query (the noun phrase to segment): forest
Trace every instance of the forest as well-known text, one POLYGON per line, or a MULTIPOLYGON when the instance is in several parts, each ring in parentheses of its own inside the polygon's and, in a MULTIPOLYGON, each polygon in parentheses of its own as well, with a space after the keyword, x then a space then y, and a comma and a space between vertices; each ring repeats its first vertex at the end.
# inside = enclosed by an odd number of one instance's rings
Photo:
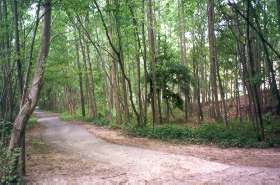
POLYGON ((280 139, 280 0, 74 0, 0 0, 0 167, 0 184, 12 184, 18 182, 18 177, 25 174, 26 146, 26 134, 29 129, 30 120, 37 119, 33 112, 40 111, 57 114, 62 121, 78 121, 118 130, 130 136, 189 144, 215 145, 221 147, 262 148, 280 147, 280 139))

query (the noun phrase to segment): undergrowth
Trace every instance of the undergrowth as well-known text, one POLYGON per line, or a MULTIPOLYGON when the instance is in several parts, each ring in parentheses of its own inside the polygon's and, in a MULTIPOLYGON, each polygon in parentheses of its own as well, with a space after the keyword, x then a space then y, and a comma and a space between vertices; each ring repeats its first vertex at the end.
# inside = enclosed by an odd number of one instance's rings
POLYGON ((33 116, 31 116, 28 121, 27 125, 27 129, 31 129, 32 128, 36 125, 38 120, 37 117, 33 116))
POLYGON ((72 115, 66 112, 65 112, 61 114, 60 113, 60 118, 64 121, 74 121, 72 120, 87 122, 91 124, 97 125, 100 126, 109 126, 110 124, 110 122, 104 118, 102 117, 104 116, 99 115, 98 117, 94 118, 87 116, 83 117, 82 115, 78 114, 76 114, 72 115))
MULTIPOLYGON (((196 127, 187 126, 183 126, 176 124, 170 123, 168 124, 158 125, 154 128, 149 124, 144 127, 138 127, 133 124, 127 125, 123 124, 121 127, 124 132, 131 136, 140 137, 144 137, 162 140, 182 143, 203 144, 213 144, 217 145, 221 147, 230 147, 253 148, 263 148, 272 147, 280 145, 280 125, 276 123, 270 122, 265 124, 265 133, 266 137, 265 141, 259 141, 255 131, 252 125, 247 122, 231 121, 227 127, 221 123, 204 123, 196 127)), ((116 126, 101 116, 98 118, 83 117, 80 115, 71 115, 67 113, 61 113, 60 118, 65 121, 77 120, 100 126, 106 126, 112 128, 116 128, 116 126)))
POLYGON ((246 123, 232 123, 227 127, 221 124, 217 123, 207 123, 199 126, 195 128, 186 126, 180 126, 171 124, 167 124, 159 126, 157 126, 153 129, 150 125, 142 128, 138 127, 130 127, 125 130, 130 135, 138 137, 145 137, 163 140, 168 141, 172 141, 184 143, 203 144, 213 144, 217 145, 221 147, 232 147, 255 148, 264 148, 276 146, 280 144, 280 140, 276 133, 280 131, 280 126, 271 128, 271 125, 266 126, 265 132, 266 132, 266 141, 260 141, 258 140, 254 130, 250 124, 246 123))
POLYGON ((21 179, 17 172, 17 163, 16 161, 20 154, 20 149, 16 149, 13 153, 10 153, 6 147, 1 143, 0 144, 0 184, 6 185, 13 184, 21 184, 21 179))

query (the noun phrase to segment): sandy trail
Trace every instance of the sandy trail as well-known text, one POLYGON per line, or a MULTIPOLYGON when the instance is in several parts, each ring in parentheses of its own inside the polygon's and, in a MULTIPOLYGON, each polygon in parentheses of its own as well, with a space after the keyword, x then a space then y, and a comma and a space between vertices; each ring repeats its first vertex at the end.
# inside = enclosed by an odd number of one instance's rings
POLYGON ((129 146, 113 144, 98 138, 81 126, 60 121, 58 117, 54 116, 48 116, 44 113, 37 113, 40 124, 47 128, 43 130, 42 137, 48 144, 66 152, 70 155, 77 155, 86 164, 95 164, 84 173, 74 177, 69 178, 70 174, 60 174, 41 176, 36 181, 37 184, 168 184, 172 185, 179 184, 250 184, 254 185, 261 184, 280 184, 280 168, 251 167, 245 166, 234 166, 206 160, 186 155, 180 155, 129 146))

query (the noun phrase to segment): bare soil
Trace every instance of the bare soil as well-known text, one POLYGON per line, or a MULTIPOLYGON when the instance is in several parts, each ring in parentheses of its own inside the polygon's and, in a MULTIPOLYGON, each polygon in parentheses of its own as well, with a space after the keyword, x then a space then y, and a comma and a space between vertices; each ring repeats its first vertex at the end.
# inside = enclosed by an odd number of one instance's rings
POLYGON ((141 184, 248 184, 280 184, 279 151, 274 149, 264 150, 254 149, 250 150, 244 149, 221 149, 211 146, 181 145, 169 144, 154 140, 150 140, 141 138, 132 138, 122 134, 120 131, 107 129, 83 124, 75 124, 61 121, 55 116, 49 116, 43 113, 38 113, 40 125, 29 133, 29 149, 30 153, 28 158, 27 165, 28 177, 27 175, 28 184, 141 184), (261 162, 257 160, 264 160, 267 162, 261 162))

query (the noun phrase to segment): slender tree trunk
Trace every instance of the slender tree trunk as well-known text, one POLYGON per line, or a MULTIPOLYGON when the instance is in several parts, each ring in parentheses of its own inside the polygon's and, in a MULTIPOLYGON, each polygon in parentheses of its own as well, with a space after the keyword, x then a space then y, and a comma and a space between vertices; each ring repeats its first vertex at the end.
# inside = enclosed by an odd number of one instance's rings
POLYGON ((20 51, 20 47, 19 32, 18 19, 18 15, 17 0, 13 0, 13 10, 14 24, 15 38, 16 56, 17 72, 18 77, 19 89, 20 95, 22 95, 23 88, 23 84, 22 67, 20 51))
POLYGON ((41 0, 39 0, 37 5, 36 16, 36 20, 34 30, 33 32, 31 44, 29 54, 28 61, 28 65, 24 81, 23 93, 22 98, 21 105, 23 104, 26 98, 27 91, 28 87, 28 83, 31 71, 31 70, 33 63, 32 64, 33 54, 34 46, 37 33, 38 27, 40 21, 40 17, 39 16, 40 10, 41 0))
POLYGON ((16 148, 20 146, 20 140, 25 129, 26 124, 34 109, 37 103, 39 96, 40 91, 43 84, 44 70, 44 65, 46 61, 48 55, 50 39, 51 16, 51 0, 46 0, 44 4, 44 16, 42 32, 41 39, 41 48, 38 57, 37 61, 37 65, 35 71, 32 84, 27 101, 24 103, 15 119, 10 141, 9 147, 9 151, 12 151, 16 148))
POLYGON ((80 98, 81 108, 82 112, 82 116, 85 117, 85 103, 84 99, 83 84, 82 72, 81 67, 80 60, 79 47, 78 40, 75 41, 76 52, 77 62, 78 74, 79 82, 80 98))
POLYGON ((88 43, 86 43, 86 51, 87 65, 87 73, 89 81, 88 94, 89 92, 89 115, 92 117, 96 117, 97 115, 96 103, 95 98, 94 88, 94 84, 92 70, 92 64, 90 56, 90 51, 88 43))
POLYGON ((213 100, 212 98, 213 104, 213 112, 214 116, 216 119, 220 119, 220 111, 218 97, 217 78, 217 65, 216 46, 215 40, 214 25, 214 0, 207 0, 207 5, 208 13, 207 11, 208 17, 208 29, 209 49, 209 56, 211 68, 211 75, 210 73, 211 79, 210 77, 211 85, 211 89, 213 100))
POLYGON ((142 0, 142 8, 141 6, 142 14, 142 20, 141 25, 142 31, 142 35, 143 53, 144 71, 144 124, 148 123, 147 122, 147 118, 148 100, 148 85, 147 80, 148 82, 147 64, 147 49, 146 42, 145 19, 146 16, 145 11, 145 0, 142 0))
MULTIPOLYGON (((270 86, 271 94, 276 98, 277 102, 277 114, 280 114, 280 96, 279 92, 277 88, 277 84, 275 75, 275 71, 273 66, 273 62, 270 57, 270 55, 266 44, 261 38, 261 42, 263 49, 265 57, 265 61, 269 72, 268 77, 270 86)), ((256 14, 256 10, 252 7, 250 8, 252 8, 254 12, 254 16, 256 21, 256 26, 259 32, 263 31, 261 29, 261 27, 258 18, 256 14)), ((266 24, 265 25, 265 31, 267 31, 266 24)))
POLYGON ((82 37, 82 34, 80 30, 78 30, 79 32, 79 42, 82 55, 83 61, 83 66, 85 73, 84 78, 85 76, 85 82, 86 96, 87 94, 86 98, 88 105, 87 104, 88 112, 89 112, 91 106, 90 106, 91 104, 89 99, 90 97, 90 95, 89 90, 90 92, 89 83, 89 78, 88 71, 87 58, 85 48, 82 37))
POLYGON ((159 118, 157 96, 156 70, 156 49, 155 45, 154 24, 154 20, 153 9, 152 0, 148 0, 148 13, 147 13, 149 25, 148 27, 148 31, 150 50, 150 54, 152 79, 152 103, 153 121, 153 125, 159 122, 159 118))
POLYGON ((137 42, 137 44, 135 44, 135 48, 136 56, 135 55, 136 61, 136 70, 137 88, 136 93, 137 91, 138 98, 138 102, 139 112, 140 122, 138 123, 142 124, 143 120, 143 108, 142 103, 141 80, 141 69, 140 56, 141 42, 139 37, 139 33, 137 27, 138 26, 136 18, 134 14, 134 12, 133 8, 129 5, 130 12, 132 16, 132 23, 134 27, 134 35, 135 39, 137 42))
POLYGON ((129 77, 126 75, 123 63, 122 62, 122 57, 120 52, 118 51, 113 43, 109 33, 109 30, 105 22, 103 15, 99 6, 96 0, 94 0, 94 3, 97 9, 101 19, 101 21, 105 30, 107 39, 108 39, 110 45, 112 50, 113 50, 114 54, 117 55, 118 62, 121 70, 121 72, 124 77, 126 81, 128 86, 129 96, 130 102, 134 113, 137 119, 137 123, 138 122, 140 121, 139 114, 134 103, 133 97, 132 88, 131 82, 129 77))
MULTIPOLYGON (((15 39, 16 55, 17 73, 18 76, 19 92, 21 98, 23 94, 23 77, 22 68, 21 53, 20 49, 21 50, 19 34, 19 24, 18 7, 17 0, 13 0, 13 13, 14 23, 15 39)), ((24 130, 22 135, 21 142, 21 157, 20 155, 21 161, 21 171, 22 175, 25 175, 25 136, 25 132, 24 130)))
POLYGON ((228 125, 227 108, 225 100, 225 98, 224 87, 223 89, 221 78, 219 72, 219 67, 217 66, 218 67, 217 72, 219 86, 222 102, 223 110, 224 114, 223 119, 224 117, 224 122, 226 126, 228 125))
MULTIPOLYGON (((115 121, 116 125, 120 125, 122 121, 121 112, 120 101, 118 93, 117 80, 117 62, 115 58, 116 55, 114 55, 114 57, 112 59, 111 71, 112 91, 114 105, 115 109, 116 117, 115 121)), ((113 38, 112 16, 110 12, 110 26, 108 29, 108 34, 109 38, 112 42, 113 38)), ((108 5, 112 4, 108 0, 107 2, 107 6, 108 5)), ((112 46, 111 49, 112 53, 114 53, 112 46)))
MULTIPOLYGON (((186 54, 187 56, 186 49, 186 43, 185 32, 185 28, 184 9, 185 11, 184 7, 185 5, 183 0, 178 0, 178 11, 180 30, 179 34, 180 48, 180 54, 181 62, 183 65, 187 65, 187 61, 186 54)), ((183 87, 184 90, 183 91, 185 97, 183 98, 185 99, 184 103, 185 121, 188 121, 188 90, 186 90, 190 87, 183 87)))
POLYGON ((250 78, 249 82, 252 88, 252 98, 254 107, 253 112, 254 110, 254 117, 258 134, 260 135, 260 139, 263 140, 264 140, 264 132, 262 115, 259 96, 256 83, 252 82, 256 74, 253 58, 252 51, 252 45, 251 47, 252 42, 252 38, 250 26, 251 13, 250 9, 251 11, 250 1, 248 0, 246 2, 246 11, 247 16, 246 21, 246 43, 247 59, 247 63, 249 74, 249 78, 250 78))
POLYGON ((118 45, 120 57, 121 58, 119 62, 123 64, 121 64, 123 67, 124 73, 121 74, 121 81, 123 97, 124 106, 125 124, 127 124, 130 122, 129 115, 129 107, 128 100, 127 87, 125 77, 125 67, 123 50, 123 46, 122 41, 120 20, 119 13, 120 6, 119 4, 119 0, 114 0, 115 8, 114 15, 116 26, 116 34, 118 41, 118 45))

